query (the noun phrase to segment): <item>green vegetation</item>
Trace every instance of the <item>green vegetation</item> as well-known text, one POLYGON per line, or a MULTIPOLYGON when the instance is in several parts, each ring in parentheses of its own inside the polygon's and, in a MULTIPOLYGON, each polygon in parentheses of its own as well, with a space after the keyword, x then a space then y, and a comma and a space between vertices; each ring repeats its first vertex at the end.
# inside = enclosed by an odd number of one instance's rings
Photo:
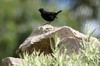
POLYGON ((45 55, 42 53, 41 55, 40 52, 38 52, 34 51, 33 54, 30 55, 30 57, 27 53, 25 54, 24 55, 24 60, 22 60, 22 62, 21 66, 100 66, 100 53, 99 48, 96 47, 97 43, 93 42, 92 43, 90 42, 86 42, 84 39, 83 42, 81 44, 82 48, 80 48, 80 50, 81 52, 77 54, 78 53, 72 52, 74 53, 67 54, 68 50, 66 49, 65 48, 64 53, 61 53, 60 48, 57 47, 57 45, 58 45, 60 41, 58 37, 56 35, 55 40, 56 42, 54 47, 53 48, 51 43, 51 47, 53 51, 52 55, 54 56, 49 55, 45 55))
MULTIPOLYGON (((45 21, 41 18, 39 11, 38 13, 38 9, 42 7, 47 10, 50 11, 56 11, 61 10, 60 7, 60 3, 58 7, 55 3, 51 2, 48 1, 50 0, 0 0, 0 61, 1 63, 1 59, 2 59, 6 57, 12 56, 14 57, 18 57, 15 53, 19 46, 26 38, 30 35, 31 31, 39 26, 41 26, 47 22, 45 21)), ((57 19, 52 23, 52 25, 57 26, 61 26, 66 25, 71 27, 77 30, 80 30, 83 22, 82 20, 84 20, 82 16, 82 19, 80 16, 76 17, 78 15, 75 13, 80 11, 76 10, 78 11, 74 11, 78 8, 77 7, 73 9, 71 10, 73 11, 71 11, 66 8, 67 6, 64 8, 63 7, 62 13, 59 14, 57 19), (72 15, 75 14, 74 16, 72 15)), ((50 55, 44 56, 42 53, 39 57, 38 54, 38 52, 34 52, 32 56, 33 57, 35 58, 32 58, 37 60, 35 60, 35 61, 39 60, 37 63, 39 62, 43 63, 42 64, 48 60, 49 63, 52 65, 53 62, 53 65, 57 63, 58 65, 57 61, 62 62, 60 61, 65 60, 61 58, 63 58, 62 54, 60 57, 59 55, 60 59, 61 60, 56 60, 51 56, 50 55), (36 59, 36 58, 37 56, 39 59, 36 59), (50 63, 49 60, 53 60, 54 61, 50 61, 50 63), (45 59, 43 62, 42 58, 43 59, 45 59), (40 59, 39 61, 40 57, 41 59, 41 61, 40 59)), ((98 14, 97 9, 94 5, 95 4, 91 5, 93 3, 92 0, 90 4, 86 2, 86 5, 93 8, 95 12, 95 14, 98 14)), ((83 54, 77 55, 73 55, 76 53, 72 54, 72 56, 67 55, 66 57, 67 58, 66 60, 65 61, 68 59, 69 61, 70 64, 72 59, 73 58, 68 58, 67 57, 72 57, 79 56, 79 57, 83 54)), ((27 57, 29 56, 25 56, 27 60, 28 61, 29 61, 29 57, 31 58, 31 56, 27 57)), ((62 1, 60 0, 55 0, 58 1, 62 1)), ((55 51, 54 54, 57 54, 55 51)), ((31 61, 28 63, 31 64, 31 61)), ((90 17, 94 18, 93 16, 90 17)), ((81 1, 86 1, 84 0, 83 0, 81 1)), ((86 18, 88 19, 89 18, 85 17, 86 18)), ((80 6, 79 4, 78 7, 80 6)), ((77 1, 79 0, 75 0, 77 1)), ((85 61, 84 62, 85 64, 85 61)))

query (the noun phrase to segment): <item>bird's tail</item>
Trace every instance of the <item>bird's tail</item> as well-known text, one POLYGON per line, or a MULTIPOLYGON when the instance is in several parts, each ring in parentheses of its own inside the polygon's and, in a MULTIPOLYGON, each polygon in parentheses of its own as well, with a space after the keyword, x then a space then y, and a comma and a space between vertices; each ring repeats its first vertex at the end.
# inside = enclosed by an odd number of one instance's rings
POLYGON ((57 14, 61 12, 63 11, 61 10, 56 13, 57 14))

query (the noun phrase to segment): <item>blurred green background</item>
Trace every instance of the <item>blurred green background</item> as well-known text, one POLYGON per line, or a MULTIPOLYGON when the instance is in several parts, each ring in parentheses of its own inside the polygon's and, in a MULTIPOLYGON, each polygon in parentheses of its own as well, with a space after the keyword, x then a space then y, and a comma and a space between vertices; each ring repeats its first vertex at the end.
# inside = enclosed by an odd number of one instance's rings
POLYGON ((0 61, 1 63, 1 59, 11 56, 16 57, 18 56, 15 53, 16 50, 23 41, 29 36, 33 29, 37 28, 37 27, 41 26, 46 23, 46 21, 42 19, 38 10, 39 8, 43 8, 48 11, 52 11, 56 12, 60 10, 62 10, 62 13, 59 14, 57 19, 54 20, 51 24, 51 25, 56 26, 64 26, 66 25, 71 27, 83 33, 86 33, 86 24, 88 24, 92 25, 91 30, 95 29, 95 28, 97 29, 94 35, 95 36, 98 38, 100 37, 100 32, 99 28, 100 22, 100 9, 99 0, 0 0, 0 61))

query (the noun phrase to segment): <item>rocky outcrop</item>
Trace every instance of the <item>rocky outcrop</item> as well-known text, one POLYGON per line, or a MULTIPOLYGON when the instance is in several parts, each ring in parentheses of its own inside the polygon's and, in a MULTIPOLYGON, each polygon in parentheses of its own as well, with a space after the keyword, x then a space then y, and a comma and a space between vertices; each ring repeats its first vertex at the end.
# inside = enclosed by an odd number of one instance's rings
MULTIPOLYGON (((99 42, 96 38, 92 37, 91 36, 88 40, 87 35, 85 35, 67 26, 60 27, 56 27, 46 24, 48 25, 46 25, 39 27, 35 30, 33 30, 33 31, 29 37, 23 42, 17 50, 16 53, 19 54, 17 55, 22 54, 27 51, 29 54, 32 54, 33 51, 36 50, 38 51, 39 49, 41 53, 44 52, 45 54, 49 54, 52 53, 51 46, 50 48, 50 43, 54 45, 55 44, 54 37, 56 35, 58 36, 60 40, 59 47, 61 46, 65 46, 61 48, 61 52, 63 52, 66 47, 68 49, 70 53, 74 50, 77 52, 81 51, 79 50, 81 47, 80 42, 81 44, 82 40, 85 40, 87 42, 94 42, 99 43, 99 42)), ((22 60, 18 58, 6 57, 8 58, 4 58, 2 61, 2 66, 8 66, 9 63, 11 66, 19 66, 19 63, 20 65, 22 61, 20 61, 22 60)))
POLYGON ((21 44, 17 51, 17 54, 21 54, 27 51, 30 55, 34 50, 34 49, 38 51, 39 50, 41 51, 39 52, 44 52, 46 54, 52 53, 52 51, 50 47, 50 39, 52 39, 52 44, 55 44, 53 37, 56 35, 60 38, 61 42, 60 41, 60 45, 63 44, 69 43, 69 46, 67 46, 67 49, 72 49, 73 51, 73 48, 76 52, 80 51, 77 49, 81 48, 80 43, 82 40, 83 39, 87 41, 95 41, 98 42, 98 40, 97 39, 92 37, 88 40, 87 40, 87 36, 71 28, 67 26, 59 27, 54 27, 50 25, 47 24, 47 25, 42 26, 35 30, 33 30, 33 31, 29 37, 21 44))

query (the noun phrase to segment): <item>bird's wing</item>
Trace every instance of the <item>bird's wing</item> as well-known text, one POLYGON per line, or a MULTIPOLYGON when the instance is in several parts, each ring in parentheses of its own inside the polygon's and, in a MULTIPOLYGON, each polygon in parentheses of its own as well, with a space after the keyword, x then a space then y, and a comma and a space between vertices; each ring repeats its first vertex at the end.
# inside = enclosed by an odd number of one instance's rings
POLYGON ((56 13, 54 12, 46 12, 46 14, 50 15, 54 15, 56 13))

